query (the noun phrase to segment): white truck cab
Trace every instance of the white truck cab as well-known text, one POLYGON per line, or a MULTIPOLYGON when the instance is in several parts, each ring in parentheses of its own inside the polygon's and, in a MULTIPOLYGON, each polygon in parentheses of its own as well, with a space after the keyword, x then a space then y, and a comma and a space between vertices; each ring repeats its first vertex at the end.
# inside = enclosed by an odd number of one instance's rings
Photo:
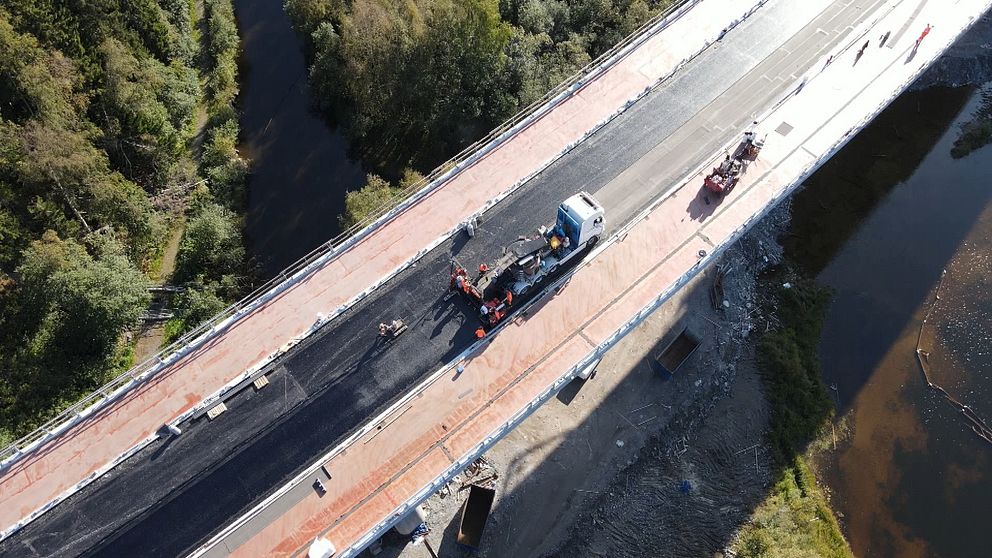
POLYGON ((558 210, 555 231, 567 237, 573 247, 581 247, 590 242, 595 243, 605 230, 603 207, 588 192, 580 192, 563 201, 558 210))

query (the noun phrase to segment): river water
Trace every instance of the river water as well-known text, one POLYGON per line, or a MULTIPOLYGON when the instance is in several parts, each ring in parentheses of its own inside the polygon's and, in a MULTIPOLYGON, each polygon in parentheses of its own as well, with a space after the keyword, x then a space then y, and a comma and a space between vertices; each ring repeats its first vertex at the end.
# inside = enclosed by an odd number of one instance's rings
POLYGON ((985 537, 992 518, 992 475, 988 474, 992 445, 976 435, 958 411, 926 386, 916 355, 917 344, 930 354, 930 379, 992 424, 992 180, 992 145, 959 160, 949 154, 963 124, 992 99, 992 87, 934 88, 905 94, 813 177, 793 201, 793 227, 786 243, 788 252, 834 292, 821 339, 823 374, 838 402, 843 442, 823 459, 820 467, 856 557, 975 557, 992 555, 985 537))
POLYGON ((241 114, 241 151, 251 162, 245 230, 248 252, 256 264, 262 280, 267 279, 339 232, 338 215, 343 212, 345 192, 361 187, 365 176, 362 165, 350 158, 347 140, 340 131, 329 126, 312 107, 302 42, 292 28, 279 0, 233 0, 242 42, 240 110, 241 114))

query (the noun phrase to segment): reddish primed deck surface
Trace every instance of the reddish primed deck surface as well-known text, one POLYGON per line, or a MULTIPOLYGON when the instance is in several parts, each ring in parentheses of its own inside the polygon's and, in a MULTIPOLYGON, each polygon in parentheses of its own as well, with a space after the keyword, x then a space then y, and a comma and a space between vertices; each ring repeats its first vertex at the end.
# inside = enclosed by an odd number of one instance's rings
POLYGON ((0 532, 66 494, 79 483, 102 470, 124 453, 151 437, 162 426, 188 410, 276 352, 315 323, 317 313, 328 313, 348 302, 482 206, 529 175, 620 108, 627 101, 673 71, 680 62, 702 49, 707 37, 714 37, 730 20, 743 14, 739 0, 706 0, 666 30, 654 36, 590 84, 415 205, 330 262, 305 277, 250 314, 238 320, 201 347, 48 443, 13 463, 0 474, 0 532))
MULTIPOLYGON (((821 72, 827 79, 812 78, 802 91, 763 121, 764 132, 769 132, 767 146, 736 188, 723 199, 706 205, 701 192, 703 173, 698 174, 631 229, 623 242, 610 245, 575 273, 567 287, 549 298, 526 319, 515 320, 466 361, 463 373, 451 370, 428 382, 417 396, 382 420, 382 427, 354 442, 326 463, 336 476, 328 483, 328 496, 308 495, 232 552, 238 556, 286 556, 302 554, 316 536, 326 537, 340 550, 347 548, 422 489, 551 385, 557 378, 673 285, 699 262, 699 249, 708 251, 723 244, 807 172, 813 163, 887 102, 898 87, 906 84, 919 66, 951 43, 966 19, 931 2, 911 24, 930 21, 935 27, 913 62, 904 62, 916 36, 909 32, 892 50, 882 50, 862 61, 855 70, 840 62, 821 72), (785 121, 794 128, 784 136, 772 131, 785 121), (632 276, 631 270, 642 270, 640 276, 632 276)), ((905 2, 878 25, 894 29, 906 23, 916 3, 905 2)), ((988 7, 988 0, 961 0, 960 13, 978 13, 988 7)))

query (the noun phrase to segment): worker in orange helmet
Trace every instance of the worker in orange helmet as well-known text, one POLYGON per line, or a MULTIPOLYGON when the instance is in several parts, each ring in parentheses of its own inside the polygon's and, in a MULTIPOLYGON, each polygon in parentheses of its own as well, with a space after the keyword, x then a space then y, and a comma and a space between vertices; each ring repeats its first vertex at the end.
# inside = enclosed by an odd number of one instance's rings
POLYGON ((477 338, 477 339, 481 339, 485 337, 486 333, 483 327, 479 326, 475 331, 475 334, 477 338))
POLYGON ((480 274, 483 273, 485 273, 489 268, 487 264, 486 263, 482 263, 481 265, 480 263, 479 270, 480 274))

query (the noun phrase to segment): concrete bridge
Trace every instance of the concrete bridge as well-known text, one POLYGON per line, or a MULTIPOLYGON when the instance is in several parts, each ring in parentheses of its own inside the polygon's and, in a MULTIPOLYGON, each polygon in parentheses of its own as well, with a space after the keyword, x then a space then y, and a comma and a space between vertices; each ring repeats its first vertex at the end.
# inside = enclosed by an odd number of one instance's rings
POLYGON ((279 283, 233 309, 182 348, 127 375, 8 451, 0 475, 0 553, 25 556, 112 555, 300 555, 319 537, 332 542, 339 556, 353 556, 533 411, 717 256, 884 108, 988 8, 991 0, 752 0, 695 0, 651 23, 555 94, 434 177, 430 184, 343 244, 325 248, 284 275, 279 283), (482 342, 473 339, 470 310, 446 294, 448 260, 483 261, 517 236, 551 220, 558 201, 581 189, 592 192, 606 206, 611 233, 579 267, 482 342), (737 187, 722 200, 701 194, 702 177, 754 119, 768 142, 737 187), (374 325, 397 316, 412 324, 409 332, 387 346, 379 342, 374 325), (461 223, 481 215, 480 234, 468 241, 461 223), (320 478, 328 492, 319 495, 310 485, 320 478))

